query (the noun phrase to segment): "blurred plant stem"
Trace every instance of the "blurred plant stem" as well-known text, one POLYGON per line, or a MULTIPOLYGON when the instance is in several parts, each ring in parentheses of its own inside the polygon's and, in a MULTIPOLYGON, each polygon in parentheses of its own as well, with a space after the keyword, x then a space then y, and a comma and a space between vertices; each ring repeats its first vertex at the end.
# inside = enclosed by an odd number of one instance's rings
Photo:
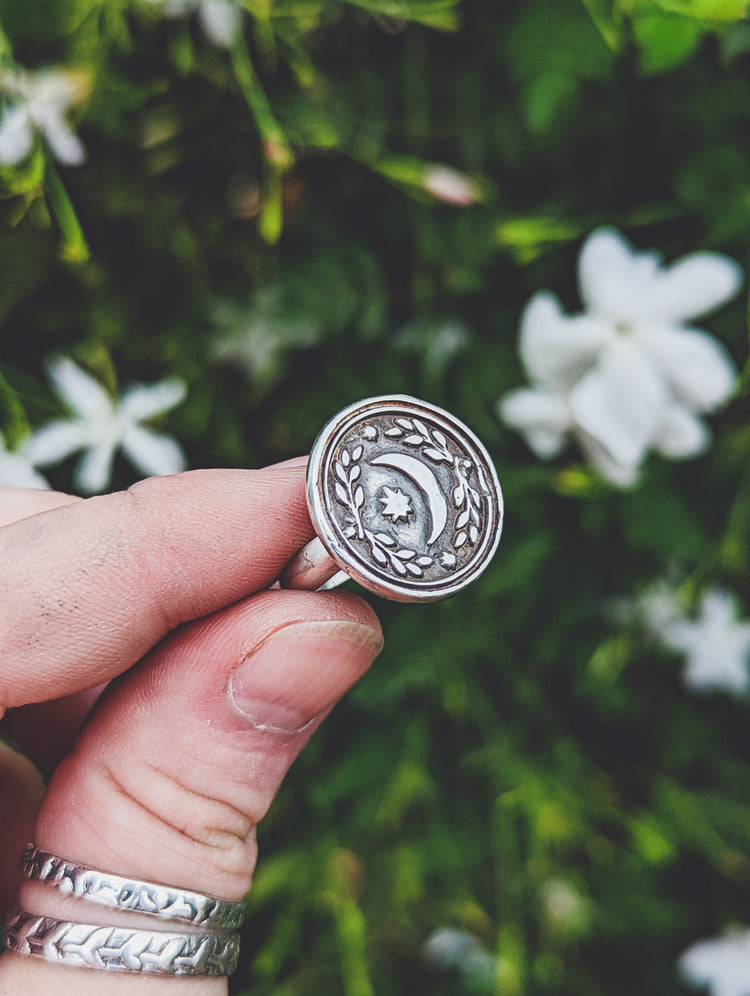
POLYGON ((59 226, 62 238, 59 251, 61 258, 68 262, 79 264, 90 260, 90 251, 75 209, 50 155, 46 157, 44 182, 48 200, 59 226))
POLYGON ((254 119, 261 137, 265 166, 265 188, 262 195, 260 213, 260 232, 265 242, 275 244, 281 235, 283 224, 282 177, 294 165, 294 157, 289 140, 273 113, 267 96, 257 76, 244 34, 240 33, 236 41, 231 48, 231 60, 236 79, 254 119))

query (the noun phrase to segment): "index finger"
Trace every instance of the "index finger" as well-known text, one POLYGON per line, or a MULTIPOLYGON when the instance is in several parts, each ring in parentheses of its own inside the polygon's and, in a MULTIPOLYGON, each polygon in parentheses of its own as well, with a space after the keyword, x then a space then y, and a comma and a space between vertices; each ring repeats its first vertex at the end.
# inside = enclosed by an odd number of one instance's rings
POLYGON ((126 491, 79 501, 26 518, 0 529, 0 716, 7 707, 56 698, 107 681, 134 664, 173 627, 220 609, 270 585, 294 552, 314 535, 305 501, 304 466, 288 464, 261 470, 204 470, 142 481, 126 491))

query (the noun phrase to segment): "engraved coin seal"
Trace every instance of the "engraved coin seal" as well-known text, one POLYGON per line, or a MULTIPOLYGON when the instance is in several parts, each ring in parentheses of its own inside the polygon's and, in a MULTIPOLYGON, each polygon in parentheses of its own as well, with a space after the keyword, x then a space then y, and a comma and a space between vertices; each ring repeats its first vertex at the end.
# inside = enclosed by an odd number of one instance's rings
POLYGON ((466 426, 443 409, 411 397, 398 395, 367 399, 343 409, 321 430, 310 455, 307 476, 307 496, 311 518, 324 548, 342 570, 368 590, 397 601, 429 601, 445 598, 466 586, 487 567, 499 543, 503 514, 502 492, 493 463, 481 442, 466 426))

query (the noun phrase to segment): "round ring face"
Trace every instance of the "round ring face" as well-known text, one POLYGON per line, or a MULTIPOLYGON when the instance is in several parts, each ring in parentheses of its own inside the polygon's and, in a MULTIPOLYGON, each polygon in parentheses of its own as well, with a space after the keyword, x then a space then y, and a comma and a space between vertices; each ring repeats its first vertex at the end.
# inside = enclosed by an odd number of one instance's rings
POLYGON ((503 499, 495 469, 483 445, 467 427, 442 409, 407 396, 370 398, 342 410, 323 428, 312 449, 307 471, 307 494, 311 517, 321 540, 341 569, 370 591, 398 601, 427 601, 441 599, 460 590, 486 568, 497 547, 502 527, 503 499))

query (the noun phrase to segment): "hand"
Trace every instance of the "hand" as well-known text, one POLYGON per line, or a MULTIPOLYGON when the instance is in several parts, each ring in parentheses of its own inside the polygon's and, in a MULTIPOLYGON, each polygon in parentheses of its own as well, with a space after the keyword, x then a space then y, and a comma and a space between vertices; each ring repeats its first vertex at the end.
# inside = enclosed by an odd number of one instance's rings
MULTIPOLYGON (((294 758, 341 695, 365 672, 381 647, 380 627, 371 609, 353 594, 268 590, 289 558, 314 535, 305 506, 303 461, 294 461, 259 471, 199 471, 141 482, 126 492, 84 500, 53 493, 0 489, 0 715, 7 709, 2 729, 53 774, 46 791, 35 766, 0 742, 0 907, 19 904, 30 912, 85 922, 170 929, 160 921, 91 905, 38 882, 21 883, 16 868, 23 844, 32 839, 40 848, 98 869, 235 900, 247 892, 256 858, 255 830, 294 758)), ((121 992, 217 995, 226 991, 226 980, 161 978, 65 967, 7 952, 0 958, 0 995, 121 992)))

